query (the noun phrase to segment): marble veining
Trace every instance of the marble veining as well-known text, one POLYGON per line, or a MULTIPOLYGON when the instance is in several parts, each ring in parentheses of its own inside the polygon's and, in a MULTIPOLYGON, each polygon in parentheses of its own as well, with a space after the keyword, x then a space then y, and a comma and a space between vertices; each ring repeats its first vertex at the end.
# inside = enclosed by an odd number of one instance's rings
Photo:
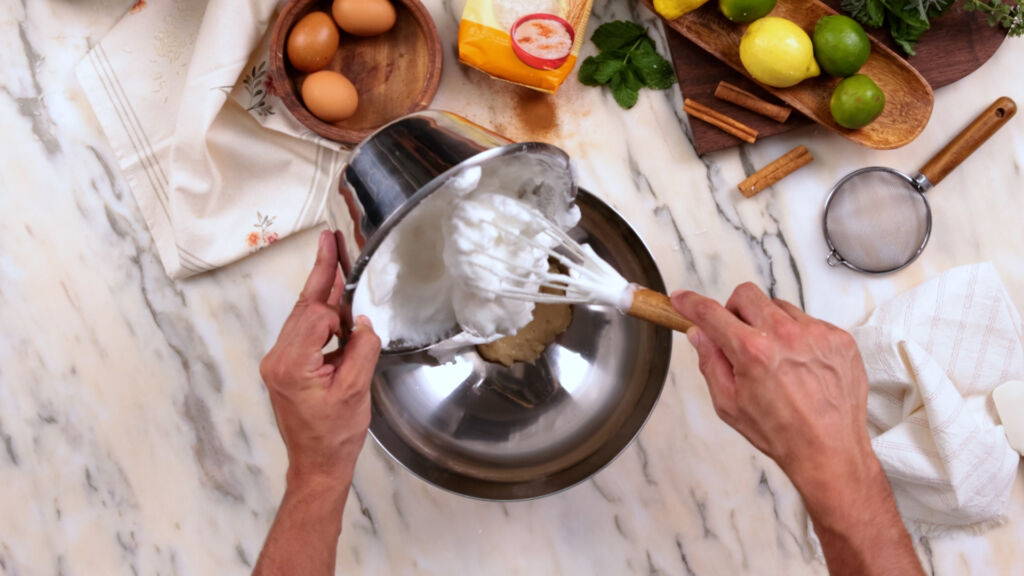
MULTIPOLYGON (((284 321, 312 262, 316 232, 304 233, 223 269, 176 283, 166 277, 142 217, 72 70, 89 49, 133 4, 132 0, 6 3, 0 23, 0 118, 5 129, 0 180, 0 574, 246 574, 252 569, 282 492, 286 458, 256 366, 284 321)), ((669 288, 690 288, 724 300, 736 284, 748 280, 840 326, 854 326, 877 304, 957 264, 993 260, 1018 307, 1024 307, 1024 229, 1018 225, 1024 210, 1024 118, 1018 117, 931 193, 935 232, 922 260, 893 276, 870 278, 827 267, 819 217, 824 196, 840 174, 875 163, 913 171, 999 94, 1024 102, 1024 79, 1019 72, 1020 40, 1009 40, 988 64, 965 80, 937 91, 934 116, 922 136, 903 149, 881 152, 860 148, 820 129, 809 128, 697 158, 678 90, 643 92, 634 110, 622 112, 606 91, 582 87, 570 79, 554 99, 540 98, 457 65, 454 39, 463 1, 426 0, 445 43, 445 71, 434 106, 455 111, 518 140, 542 140, 560 145, 574 157, 581 183, 625 215, 651 247, 669 288), (734 184, 800 142, 813 150, 815 162, 752 200, 742 199, 734 184)), ((638 439, 603 471, 567 492, 532 502, 490 503, 466 499, 433 488, 399 467, 369 439, 360 458, 338 548, 339 574, 788 574, 825 574, 807 538, 806 517, 794 488, 776 466, 716 418, 691 348, 679 337, 672 349, 672 371, 658 405, 638 439)), ((929 575, 1015 574, 1024 564, 1024 475, 1018 474, 1006 524, 983 533, 921 538, 914 544, 929 575)), ((664 49, 656 18, 632 1, 597 0, 590 29, 610 19, 631 18, 646 24, 664 49)))

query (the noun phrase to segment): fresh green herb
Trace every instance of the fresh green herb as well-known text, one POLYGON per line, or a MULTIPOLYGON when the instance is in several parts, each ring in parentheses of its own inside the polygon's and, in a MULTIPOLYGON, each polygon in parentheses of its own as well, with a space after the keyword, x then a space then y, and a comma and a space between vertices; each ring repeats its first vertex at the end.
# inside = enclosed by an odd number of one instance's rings
MULTIPOLYGON (((930 20, 946 13, 952 6, 955 0, 842 0, 842 9, 866 26, 873 27, 888 26, 894 40, 907 55, 915 55, 914 47, 924 32, 930 29, 930 20)), ((1009 35, 1014 36, 1024 35, 1024 0, 964 0, 963 6, 966 11, 979 11, 986 14, 990 25, 1000 25, 1008 29, 1009 35)))
POLYGON ((1024 0, 992 0, 988 2, 981 0, 965 0, 963 7, 966 11, 978 11, 985 14, 990 26, 999 25, 1008 29, 1009 36, 1024 36, 1024 0))
POLYGON ((612 21, 599 26, 592 36, 591 39, 601 52, 618 50, 629 46, 643 37, 647 36, 646 31, 643 27, 635 23, 627 21, 612 21))
POLYGON ((843 0, 841 7, 854 18, 866 26, 875 27, 880 27, 884 22, 886 11, 885 5, 879 0, 843 0))
POLYGON ((627 21, 612 21, 597 27, 591 39, 601 52, 597 55, 588 57, 581 63, 578 73, 579 80, 583 85, 594 86, 609 85, 614 98, 619 105, 626 109, 632 108, 637 102, 639 90, 644 87, 662 90, 670 87, 677 81, 670 63, 657 52, 655 45, 642 26, 627 21))

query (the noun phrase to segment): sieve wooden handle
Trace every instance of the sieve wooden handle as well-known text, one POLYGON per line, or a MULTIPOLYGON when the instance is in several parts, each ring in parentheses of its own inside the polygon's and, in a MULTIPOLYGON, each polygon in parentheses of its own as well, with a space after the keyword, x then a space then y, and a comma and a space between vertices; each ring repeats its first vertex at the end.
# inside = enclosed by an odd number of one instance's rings
POLYGON ((932 185, 936 185, 958 166, 965 159, 976 150, 1007 122, 1016 113, 1017 107, 1013 100, 1005 96, 999 98, 922 167, 920 173, 927 177, 932 185))
POLYGON ((636 287, 633 292, 633 299, 627 315, 681 332, 686 332, 694 324, 682 316, 674 309, 668 296, 662 293, 641 287, 636 287))

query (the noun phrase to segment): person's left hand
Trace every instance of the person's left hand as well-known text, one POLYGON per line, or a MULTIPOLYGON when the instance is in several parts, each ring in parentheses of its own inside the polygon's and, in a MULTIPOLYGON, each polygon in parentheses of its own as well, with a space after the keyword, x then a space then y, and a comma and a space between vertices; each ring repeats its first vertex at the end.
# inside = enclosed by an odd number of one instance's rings
MULTIPOLYGON (((369 386, 382 345, 367 318, 360 316, 352 330, 351 313, 342 300, 344 277, 339 269, 339 248, 343 250, 343 241, 327 230, 320 235, 316 261, 297 302, 283 327, 276 343, 260 363, 260 371, 268 390, 278 426, 287 449, 289 459, 288 484, 322 479, 347 486, 351 480, 356 459, 363 444, 370 420, 370 401, 369 386), (335 334, 341 339, 342 345, 338 350, 325 354, 321 351, 335 334)), ((342 263, 348 263, 343 253, 342 263)))

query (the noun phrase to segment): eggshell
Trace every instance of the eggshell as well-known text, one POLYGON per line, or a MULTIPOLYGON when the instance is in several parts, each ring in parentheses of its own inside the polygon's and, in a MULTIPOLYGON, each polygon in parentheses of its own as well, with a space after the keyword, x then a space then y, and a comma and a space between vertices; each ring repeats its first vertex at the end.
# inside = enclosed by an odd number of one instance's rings
POLYGON ((312 12, 296 22, 288 37, 286 50, 289 61, 296 69, 305 72, 313 72, 324 68, 330 61, 338 49, 339 43, 339 33, 336 25, 332 18, 324 12, 312 12))
POLYGON ((313 115, 326 122, 335 122, 349 118, 355 113, 358 106, 358 95, 355 87, 350 80, 340 73, 327 70, 323 70, 309 74, 302 83, 301 92, 304 105, 313 115))
POLYGON ((344 31, 357 36, 372 36, 381 34, 391 29, 396 21, 396 10, 389 0, 334 0, 332 7, 333 18, 344 31))

